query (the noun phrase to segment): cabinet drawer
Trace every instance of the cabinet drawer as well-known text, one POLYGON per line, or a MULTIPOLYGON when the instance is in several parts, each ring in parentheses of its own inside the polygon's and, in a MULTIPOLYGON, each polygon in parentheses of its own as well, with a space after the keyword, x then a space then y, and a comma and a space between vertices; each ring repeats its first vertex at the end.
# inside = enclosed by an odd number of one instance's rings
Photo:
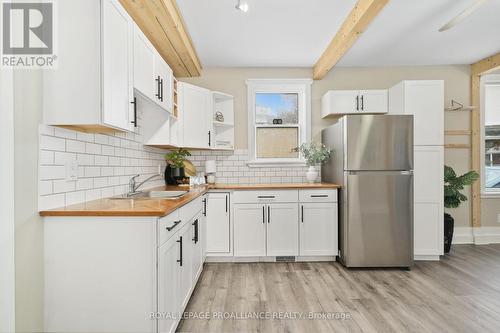
POLYGON ((337 202, 337 190, 335 189, 326 189, 322 190, 315 189, 311 190, 300 190, 299 193, 299 198, 300 202, 337 202))
POLYGON ((179 217, 182 221, 183 222, 191 220, 198 212, 202 210, 203 203, 201 197, 199 197, 190 202, 179 209, 179 217))
POLYGON ((172 236, 179 230, 181 229, 181 225, 183 221, 179 218, 179 210, 178 210, 166 216, 160 218, 158 222, 158 246, 162 245, 172 236))
POLYGON ((261 203, 284 202, 298 202, 298 190, 260 190, 258 191, 235 191, 233 197, 233 203, 261 203))

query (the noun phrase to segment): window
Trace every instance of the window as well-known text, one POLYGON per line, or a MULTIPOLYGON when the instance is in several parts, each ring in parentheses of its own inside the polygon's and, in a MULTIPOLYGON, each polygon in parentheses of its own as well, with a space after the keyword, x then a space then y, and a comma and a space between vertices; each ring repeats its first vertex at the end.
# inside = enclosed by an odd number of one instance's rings
POLYGON ((483 194, 490 195, 500 195, 500 75, 488 75, 483 78, 482 95, 482 118, 483 124, 482 135, 483 139, 482 143, 484 155, 482 163, 483 167, 482 178, 483 194))
POLYGON ((303 162, 297 149, 300 145, 310 139, 310 86, 313 80, 305 79, 286 79, 282 80, 247 80, 248 92, 249 143, 249 166, 278 164, 301 165, 303 162))

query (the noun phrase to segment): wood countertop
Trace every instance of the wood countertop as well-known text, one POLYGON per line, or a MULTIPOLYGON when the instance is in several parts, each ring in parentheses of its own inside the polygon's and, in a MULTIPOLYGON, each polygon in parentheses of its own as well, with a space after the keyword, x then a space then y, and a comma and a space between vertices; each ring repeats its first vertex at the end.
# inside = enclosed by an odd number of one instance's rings
POLYGON ((159 217, 167 215, 202 195, 211 189, 224 190, 261 190, 284 189, 333 189, 341 187, 335 184, 321 183, 307 184, 309 183, 299 183, 295 184, 217 184, 198 187, 194 188, 171 186, 163 186, 146 190, 148 191, 153 190, 157 191, 166 190, 190 190, 187 194, 178 199, 164 199, 148 198, 126 199, 116 199, 108 198, 91 201, 48 210, 40 211, 39 215, 44 217, 53 216, 126 216, 130 217, 137 216, 155 216, 159 217))

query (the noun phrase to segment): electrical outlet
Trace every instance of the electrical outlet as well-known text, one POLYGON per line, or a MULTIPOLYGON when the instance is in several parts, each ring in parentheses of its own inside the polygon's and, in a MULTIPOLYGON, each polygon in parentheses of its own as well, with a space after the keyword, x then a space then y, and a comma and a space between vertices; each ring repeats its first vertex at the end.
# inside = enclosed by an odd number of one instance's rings
POLYGON ((70 160, 72 161, 67 161, 65 165, 65 177, 66 181, 76 181, 78 177, 78 165, 77 160, 70 160))

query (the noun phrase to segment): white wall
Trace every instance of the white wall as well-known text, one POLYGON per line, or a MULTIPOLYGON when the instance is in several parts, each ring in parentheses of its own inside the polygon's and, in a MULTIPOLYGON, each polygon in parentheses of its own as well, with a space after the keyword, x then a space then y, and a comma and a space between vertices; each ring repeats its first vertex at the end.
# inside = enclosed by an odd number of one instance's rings
POLYGON ((0 164, 0 184, 2 184, 0 195, 0 293, 0 332, 13 332, 15 328, 15 246, 14 240, 15 236, 14 219, 14 199, 12 195, 14 191, 14 118, 13 91, 13 73, 9 70, 1 70, 0 75, 0 153, 2 161, 0 164))

